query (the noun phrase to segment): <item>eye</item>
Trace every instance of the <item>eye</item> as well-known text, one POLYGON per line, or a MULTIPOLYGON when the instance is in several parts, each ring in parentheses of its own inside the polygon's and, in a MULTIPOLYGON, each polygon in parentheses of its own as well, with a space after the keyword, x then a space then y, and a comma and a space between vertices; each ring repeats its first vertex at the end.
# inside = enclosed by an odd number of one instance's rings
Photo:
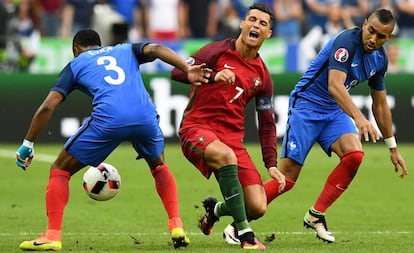
POLYGON ((262 21, 260 22, 262 26, 267 26, 269 24, 265 21, 262 21))

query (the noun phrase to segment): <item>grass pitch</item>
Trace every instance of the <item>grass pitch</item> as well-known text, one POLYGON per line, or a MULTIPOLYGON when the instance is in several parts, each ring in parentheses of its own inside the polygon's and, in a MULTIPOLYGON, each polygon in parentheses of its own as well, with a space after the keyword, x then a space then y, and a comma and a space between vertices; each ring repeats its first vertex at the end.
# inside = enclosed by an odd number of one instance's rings
MULTIPOLYGON (((266 252, 362 252, 414 252, 414 222, 413 215, 414 199, 412 195, 414 184, 413 174, 402 180, 395 174, 389 158, 389 154, 384 144, 371 144, 364 147, 365 157, 358 174, 349 188, 329 210, 326 216, 329 228, 336 235, 336 243, 328 244, 316 239, 314 230, 305 229, 302 225, 302 220, 305 213, 313 203, 322 188, 326 178, 338 161, 337 157, 329 158, 316 145, 311 152, 294 189, 272 202, 266 214, 262 219, 252 222, 252 226, 259 238, 263 241, 268 237, 275 236, 275 240, 266 243, 266 252)), ((135 155, 129 145, 121 145, 106 161, 118 167, 122 178, 121 190, 115 198, 106 202, 99 202, 89 199, 83 191, 82 184, 82 171, 71 178, 70 200, 66 208, 63 227, 63 252, 174 252, 167 228, 167 216, 156 193, 153 179, 145 163, 134 159, 135 155)), ((2 181, 0 185, 1 200, 0 217, 0 252, 22 252, 18 247, 21 241, 36 238, 46 227, 44 196, 51 162, 60 150, 61 145, 45 145, 38 143, 35 147, 35 159, 28 171, 23 171, 15 165, 14 153, 20 144, 0 144, 0 158, 2 181)), ((165 152, 167 161, 177 180, 182 218, 191 241, 187 248, 177 250, 184 252, 240 252, 238 246, 224 244, 221 233, 225 226, 232 220, 225 216, 218 222, 210 236, 202 235, 197 226, 197 220, 203 213, 201 202, 206 196, 213 195, 221 199, 218 185, 214 179, 207 181, 201 175, 183 156, 178 145, 168 144, 165 152)), ((247 147, 266 181, 269 177, 262 164, 259 145, 251 144, 247 147)), ((410 170, 414 168, 414 145, 401 144, 399 147, 410 170)))

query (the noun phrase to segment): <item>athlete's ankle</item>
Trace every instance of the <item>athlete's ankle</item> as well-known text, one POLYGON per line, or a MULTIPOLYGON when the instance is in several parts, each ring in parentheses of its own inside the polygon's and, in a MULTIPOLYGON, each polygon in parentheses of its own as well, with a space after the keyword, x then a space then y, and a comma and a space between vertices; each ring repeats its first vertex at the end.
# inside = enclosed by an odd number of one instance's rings
POLYGON ((51 229, 47 229, 45 234, 45 238, 46 237, 51 240, 54 241, 61 241, 61 230, 51 229))

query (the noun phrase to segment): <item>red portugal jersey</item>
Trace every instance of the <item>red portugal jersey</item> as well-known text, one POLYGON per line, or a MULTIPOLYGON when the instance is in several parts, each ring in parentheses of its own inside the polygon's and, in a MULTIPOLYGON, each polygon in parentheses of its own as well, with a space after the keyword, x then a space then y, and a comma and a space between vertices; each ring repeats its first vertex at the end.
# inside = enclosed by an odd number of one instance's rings
MULTIPOLYGON (((206 63, 207 67, 213 70, 209 83, 198 86, 192 86, 189 101, 184 113, 182 122, 180 132, 184 131, 189 128, 196 127, 201 125, 208 126, 213 129, 222 142, 233 142, 244 138, 245 132, 244 124, 245 118, 245 109, 248 103, 254 98, 258 115, 259 127, 258 131, 261 145, 263 160, 267 169, 277 165, 276 132, 276 128, 272 104, 273 88, 273 82, 269 73, 264 63, 259 55, 254 59, 250 60, 243 60, 235 49, 235 39, 227 39, 208 44, 202 48, 189 59, 189 64, 197 64, 206 63), (228 69, 235 73, 236 78, 235 83, 231 85, 220 82, 214 82, 214 75, 224 69, 228 69)), ((175 67, 171 73, 171 79, 184 83, 188 83, 187 75, 175 67)))
MULTIPOLYGON (((236 79, 233 85, 226 84, 222 82, 212 82, 198 86, 192 86, 189 102, 184 113, 181 129, 190 127, 195 124, 209 125, 216 130, 218 135, 222 135, 234 139, 238 139, 243 138, 245 133, 244 124, 245 117, 244 115, 246 106, 252 98, 256 98, 256 107, 261 105, 266 106, 267 104, 269 108, 256 108, 259 110, 271 110, 270 100, 273 95, 273 82, 269 73, 259 54, 255 59, 247 61, 241 58, 235 48, 235 39, 227 39, 225 40, 211 43, 202 48, 193 55, 194 64, 206 63, 208 68, 213 69, 213 80, 215 73, 227 68, 235 73, 236 79)), ((174 69, 172 73, 172 79, 182 82, 187 82, 186 77, 181 71, 174 69)))

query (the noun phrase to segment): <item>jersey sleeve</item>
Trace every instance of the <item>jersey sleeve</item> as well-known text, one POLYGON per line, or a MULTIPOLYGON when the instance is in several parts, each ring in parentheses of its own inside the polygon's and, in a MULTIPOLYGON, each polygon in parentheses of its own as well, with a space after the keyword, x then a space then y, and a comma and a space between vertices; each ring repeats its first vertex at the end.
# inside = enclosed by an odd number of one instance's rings
POLYGON ((263 111, 258 111, 259 130, 258 130, 261 147, 262 157, 266 168, 277 167, 277 148, 276 127, 274 115, 273 110, 267 110, 263 111))
POLYGON ((275 120, 272 103, 273 89, 273 82, 269 74, 265 84, 265 88, 256 98, 256 109, 258 116, 259 128, 258 130, 261 147, 262 157, 266 168, 277 167, 277 146, 276 127, 275 120))
POLYGON ((384 64, 382 70, 376 73, 375 75, 368 79, 368 84, 371 89, 378 90, 378 91, 385 90, 385 78, 386 72, 388 68, 388 59, 385 52, 383 48, 380 51, 384 58, 384 64))
POLYGON ((148 43, 136 43, 132 44, 132 50, 138 62, 138 64, 144 64, 142 63, 152 62, 153 60, 153 59, 147 56, 143 53, 143 47, 150 43, 146 42, 148 43))
POLYGON ((355 36, 358 36, 355 31, 345 31, 334 38, 327 44, 329 49, 329 69, 336 69, 341 71, 345 73, 348 73, 349 68, 352 57, 354 55, 357 48, 354 42, 355 36))
POLYGON ((73 89, 75 89, 75 80, 71 67, 71 63, 69 63, 63 68, 53 86, 50 90, 52 91, 56 91, 60 93, 66 98, 73 89))
MULTIPOLYGON (((197 65, 205 63, 207 68, 211 68, 212 72, 209 79, 209 83, 214 83, 214 78, 217 72, 214 68, 215 64, 222 53, 230 48, 232 42, 229 38, 221 41, 209 43, 203 47, 192 56, 187 58, 186 61, 189 65, 197 65)), ((184 83, 189 83, 187 76, 184 72, 177 68, 174 68, 171 72, 171 79, 184 83)))

